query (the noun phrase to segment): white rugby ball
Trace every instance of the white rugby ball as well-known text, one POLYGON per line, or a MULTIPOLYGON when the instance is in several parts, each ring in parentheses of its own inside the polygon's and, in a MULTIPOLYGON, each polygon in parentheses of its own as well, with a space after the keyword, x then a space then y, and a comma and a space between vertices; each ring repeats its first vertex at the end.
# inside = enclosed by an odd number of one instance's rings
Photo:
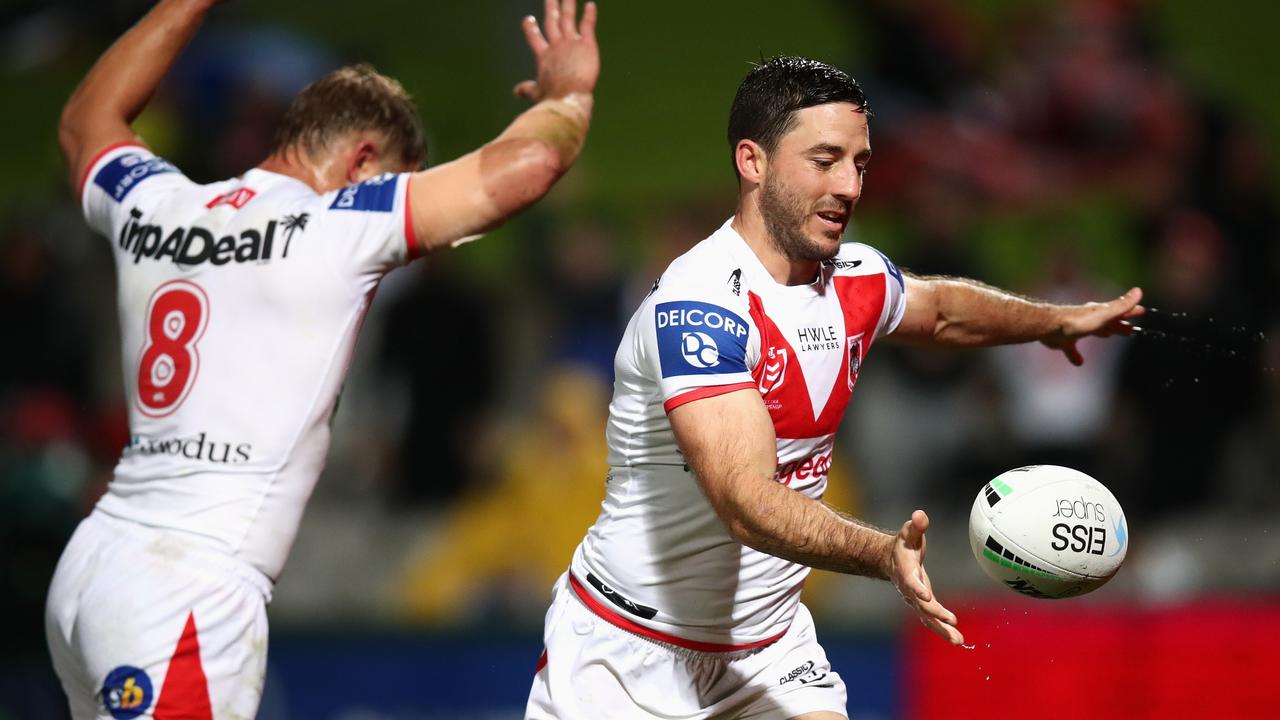
POLYGON ((1016 592, 1035 598, 1067 598, 1090 592, 1107 582, 1118 570, 1128 551, 1128 530, 1123 512, 1114 495, 1096 479, 1076 470, 1051 464, 1015 468, 994 478, 981 489, 972 507, 969 524, 970 546, 978 563, 990 577, 1016 592))

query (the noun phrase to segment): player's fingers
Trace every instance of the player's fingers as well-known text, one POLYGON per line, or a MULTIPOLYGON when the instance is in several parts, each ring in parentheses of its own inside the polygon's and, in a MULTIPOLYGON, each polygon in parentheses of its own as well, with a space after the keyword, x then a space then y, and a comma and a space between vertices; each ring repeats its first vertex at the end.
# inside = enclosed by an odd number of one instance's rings
POLYGON ((914 591, 918 599, 922 602, 926 603, 930 602, 934 599, 932 594, 931 585, 922 565, 917 571, 914 586, 914 591))
POLYGON ((548 43, 541 30, 536 19, 531 15, 524 18, 521 25, 525 37, 528 44, 536 58, 540 59, 548 47, 548 43))
POLYGON ((514 86, 513 91, 514 95, 530 100, 532 102, 536 102, 540 99, 541 93, 537 82, 532 80, 527 80, 521 82, 514 86))
POLYGON ((964 644, 964 638, 962 633, 956 627, 934 620, 921 617, 921 622, 928 628, 945 639, 950 643, 958 646, 964 644))
POLYGON ((598 9, 595 2, 587 2, 584 7, 579 33, 585 39, 595 42, 595 32, 597 24, 598 13, 598 9))
POLYGON ((563 0, 561 7, 561 29, 563 36, 570 38, 576 38, 578 34, 576 19, 576 0, 563 0))
POLYGON ((912 560, 909 567, 904 567, 899 591, 903 596, 904 601, 913 607, 918 608, 921 603, 928 602, 932 597, 924 597, 930 594, 927 588, 922 582, 918 572, 919 566, 912 560))
POLYGON ((916 609, 919 614, 924 617, 928 617, 951 626, 957 625, 958 620, 954 613, 953 613, 934 599, 928 602, 923 602, 918 605, 916 609))
POLYGON ((560 12, 558 0, 545 0, 544 5, 544 20, 543 24, 546 37, 549 43, 556 43, 561 37, 560 12))
POLYGON ((1084 362, 1084 358, 1078 349, 1074 340, 1065 344, 1061 349, 1073 366, 1082 366, 1084 362))
POLYGON ((929 525, 928 515, 921 510, 915 510, 912 515, 910 520, 904 524, 903 531, 903 536, 906 543, 907 547, 913 550, 917 550, 921 548, 923 543, 924 534, 929 525))

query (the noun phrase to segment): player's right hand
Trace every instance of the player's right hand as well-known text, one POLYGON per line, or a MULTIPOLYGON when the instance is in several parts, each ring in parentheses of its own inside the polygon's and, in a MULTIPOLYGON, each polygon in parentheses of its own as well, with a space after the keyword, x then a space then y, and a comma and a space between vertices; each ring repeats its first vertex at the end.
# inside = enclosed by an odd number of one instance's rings
POLYGON ((963 635, 958 629, 956 616, 938 602, 932 591, 931 584, 923 564, 925 553, 925 535, 929 522, 927 515, 921 510, 916 510, 902 528, 893 543, 889 566, 889 579, 895 585, 905 602, 916 611, 924 625, 954 645, 962 645, 964 641, 963 635))
POLYGON ((515 86, 514 93, 535 102, 550 98, 558 98, 577 93, 592 94, 600 73, 599 53, 595 33, 598 9, 594 2, 586 2, 580 26, 576 19, 576 0, 545 0, 545 15, 542 29, 532 14, 522 20, 522 29, 537 62, 537 79, 523 81, 515 86))

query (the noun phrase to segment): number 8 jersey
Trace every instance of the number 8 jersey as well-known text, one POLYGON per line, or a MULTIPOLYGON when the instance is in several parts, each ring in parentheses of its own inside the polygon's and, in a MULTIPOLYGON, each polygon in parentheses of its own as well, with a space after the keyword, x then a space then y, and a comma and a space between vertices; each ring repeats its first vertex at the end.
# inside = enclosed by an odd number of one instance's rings
POLYGON ((769 643, 784 634, 796 612, 807 567, 745 547, 731 537, 684 463, 666 414, 685 403, 741 389, 760 392, 778 438, 776 481, 817 500, 824 494, 835 434, 870 346, 878 337, 896 328, 905 310, 904 285, 896 266, 870 246, 847 242, 810 285, 786 286, 776 283, 730 222, 671 264, 632 318, 615 356, 615 383, 607 430, 610 472, 601 514, 573 555, 569 582, 579 597, 600 616, 632 632, 700 652, 742 650, 769 643))
POLYGON ((90 226, 110 239, 118 273, 118 304, 131 436, 98 509, 111 515, 146 525, 187 531, 275 579, 288 555, 305 504, 322 469, 329 443, 329 423, 364 315, 383 274, 412 258, 406 175, 386 175, 322 196, 292 177, 255 169, 238 178, 208 185, 191 182, 172 165, 137 144, 109 147, 91 165, 81 184, 80 199, 90 226))

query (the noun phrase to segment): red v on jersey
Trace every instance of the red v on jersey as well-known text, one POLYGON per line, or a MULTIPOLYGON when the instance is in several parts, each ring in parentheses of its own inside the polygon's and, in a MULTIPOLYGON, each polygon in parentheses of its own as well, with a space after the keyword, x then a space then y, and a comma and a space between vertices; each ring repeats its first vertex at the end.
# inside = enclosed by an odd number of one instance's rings
MULTIPOLYGON (((795 347, 788 341, 786 333, 766 311, 762 298, 754 292, 748 292, 750 314, 760 334, 760 362, 751 370, 770 412, 778 439, 803 439, 825 437, 835 432, 848 404, 859 369, 878 327, 885 303, 885 280, 882 274, 858 276, 834 276, 832 282, 843 318, 844 332, 839 347, 819 352, 840 352, 840 371, 820 412, 810 392, 809 383, 795 347)), ((804 322, 814 322, 820 318, 805 317, 804 322)), ((779 318, 788 331, 792 329, 784 319, 779 318)))

